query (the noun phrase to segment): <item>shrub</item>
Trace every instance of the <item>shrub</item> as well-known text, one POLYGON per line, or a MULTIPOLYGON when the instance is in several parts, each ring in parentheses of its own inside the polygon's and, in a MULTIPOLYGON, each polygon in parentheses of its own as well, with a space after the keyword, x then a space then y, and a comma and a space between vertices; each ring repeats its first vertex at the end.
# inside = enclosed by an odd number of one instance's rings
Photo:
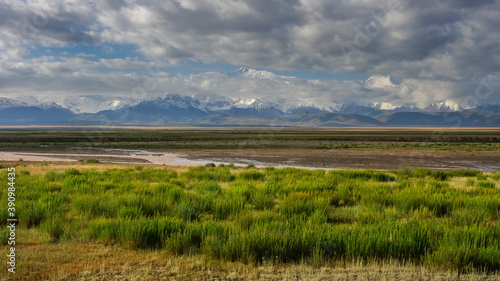
POLYGON ((425 178, 427 176, 431 175, 432 173, 429 169, 421 168, 416 168, 413 172, 413 177, 420 178, 425 178))
POLYGON ((71 176, 81 175, 80 171, 76 170, 78 169, 71 168, 69 170, 68 168, 65 172, 65 175, 66 177, 71 176))
POLYGON ((265 174, 258 171, 249 171, 247 172, 243 172, 238 175, 241 178, 248 181, 263 180, 265 179, 265 174))
POLYGON ((384 214, 376 210, 358 210, 356 213, 356 222, 362 224, 373 224, 382 221, 384 218, 384 214))
POLYGON ((169 189, 166 194, 166 197, 168 201, 173 202, 178 202, 184 192, 182 188, 178 187, 174 187, 174 188, 169 189))
POLYGON ((258 192, 254 192, 251 196, 251 203, 254 209, 258 210, 262 210, 271 209, 275 206, 275 201, 273 197, 269 195, 265 194, 261 191, 258 192))
POLYGON ((216 168, 196 167, 190 167, 188 171, 180 175, 188 179, 209 180, 227 182, 234 180, 235 176, 231 174, 230 170, 225 168, 216 168))
POLYGON ((160 248, 165 247, 165 242, 169 240, 173 233, 184 230, 185 226, 182 222, 174 218, 147 218, 141 217, 137 219, 98 219, 89 223, 90 236, 104 242, 119 243, 135 248, 160 248))
POLYGON ((433 178, 437 180, 444 181, 448 179, 448 173, 444 171, 433 171, 431 174, 433 178))
POLYGON ((473 178, 467 178, 466 182, 466 186, 475 186, 476 182, 473 178))
POLYGON ((491 176, 492 180, 499 181, 500 181, 500 173, 495 173, 491 176))
POLYGON ((405 167, 398 170, 394 172, 399 176, 408 178, 413 176, 414 171, 413 169, 408 167, 405 167))
POLYGON ((395 181, 395 177, 384 173, 376 172, 375 174, 374 172, 371 178, 376 181, 381 182, 395 181))
POLYGON ((490 181, 485 180, 481 180, 477 182, 477 187, 486 188, 495 188, 495 183, 490 181))
POLYGON ((117 217, 119 218, 128 219, 132 219, 139 218, 142 214, 141 208, 137 206, 123 206, 118 210, 117 217))
POLYGON ((441 194, 434 194, 426 204, 429 208, 431 210, 435 213, 436 216, 441 217, 446 215, 451 212, 453 205, 451 198, 448 197, 441 194))
POLYGON ((327 212, 329 204, 328 199, 313 197, 311 199, 309 194, 302 192, 293 192, 283 199, 283 200, 279 206, 279 212, 285 216, 289 218, 295 215, 300 215, 309 216, 316 211, 320 211, 327 212))
POLYGON ((60 181, 64 179, 64 175, 59 173, 57 173, 54 171, 49 171, 45 173, 44 178, 47 181, 52 182, 56 181, 60 181))
POLYGON ((199 248, 202 241, 202 228, 200 224, 188 224, 184 229, 179 231, 175 232, 167 239, 166 244, 167 249, 176 254, 186 254, 198 251, 199 248))
POLYGON ((194 200, 182 200, 176 208, 174 212, 176 213, 178 217, 182 219, 186 222, 197 220, 204 208, 205 207, 199 204, 194 200))
POLYGON ((204 185, 204 191, 211 193, 218 194, 220 194, 222 190, 220 186, 214 181, 210 181, 204 185))
POLYGON ((68 221, 64 219, 59 217, 56 217, 52 219, 43 223, 41 226, 49 235, 51 239, 51 242, 58 242, 62 238, 65 233, 67 228, 66 225, 68 221))
POLYGON ((483 174, 483 172, 475 169, 468 169, 464 170, 454 170, 448 171, 448 174, 457 177, 474 177, 479 176, 483 174))
POLYGON ((217 219, 222 220, 226 219, 232 215, 235 216, 239 214, 244 209, 246 201, 245 197, 239 196, 233 196, 231 197, 227 196, 223 196, 212 201, 210 208, 210 213, 217 219))
POLYGON ((8 228, 4 227, 3 226, 1 230, 0 228, 0 245, 8 245, 8 239, 10 234, 10 230, 8 228))
POLYGON ((20 210, 19 215, 19 221, 23 223, 27 228, 31 228, 36 227, 41 224, 41 223, 46 217, 46 213, 41 204, 33 203, 29 204, 31 205, 26 206, 26 205, 20 210))
POLYGON ((19 175, 25 176, 29 176, 30 174, 31 173, 27 170, 21 170, 19 173, 19 175))

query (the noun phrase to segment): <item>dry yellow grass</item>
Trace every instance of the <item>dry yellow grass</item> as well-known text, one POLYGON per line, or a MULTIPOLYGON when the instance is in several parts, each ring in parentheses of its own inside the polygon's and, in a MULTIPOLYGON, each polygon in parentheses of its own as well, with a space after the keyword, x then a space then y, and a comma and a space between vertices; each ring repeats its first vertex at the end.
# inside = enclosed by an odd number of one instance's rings
POLYGON ((449 182, 450 187, 462 190, 469 191, 476 189, 476 187, 474 186, 469 186, 466 184, 467 180, 467 178, 465 177, 454 177, 450 179, 449 182))
MULTIPOLYGON (((74 242, 50 243, 48 236, 35 230, 18 230, 16 249, 18 256, 15 274, 7 274, 6 270, 1 271, 1 280, 360 280, 432 280, 499 280, 499 275, 488 275, 480 273, 458 275, 457 273, 411 265, 402 265, 395 262, 387 262, 383 264, 373 263, 365 265, 358 262, 340 263, 317 266, 313 266, 301 264, 275 264, 265 261, 259 265, 217 261, 210 260, 201 255, 186 257, 180 257, 174 256, 164 251, 136 251, 113 245, 105 245, 97 243, 84 241, 74 242)), ((2 254, 7 252, 7 246, 0 246, 2 254)))
MULTIPOLYGON (((16 166, 16 172, 19 172, 23 170, 26 170, 30 172, 30 174, 44 174, 49 171, 62 172, 68 169, 74 168, 82 171, 85 170, 89 170, 93 169, 97 171, 103 171, 111 169, 129 168, 133 168, 137 166, 142 166, 145 168, 150 167, 159 169, 166 166, 159 165, 155 165, 143 164, 145 165, 137 164, 117 163, 113 164, 107 163, 97 163, 95 164, 74 162, 76 163, 60 162, 1 162, 6 166, 16 166)), ((183 166, 168 166, 168 169, 175 169, 178 173, 188 171, 189 167, 183 166)), ((0 169, 1 171, 6 169, 0 169)))

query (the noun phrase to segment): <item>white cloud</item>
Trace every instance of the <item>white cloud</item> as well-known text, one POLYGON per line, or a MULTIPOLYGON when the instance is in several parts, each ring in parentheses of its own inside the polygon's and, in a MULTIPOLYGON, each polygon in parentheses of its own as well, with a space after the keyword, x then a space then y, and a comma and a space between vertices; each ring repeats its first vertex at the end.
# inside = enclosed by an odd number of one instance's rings
MULTIPOLYGON (((342 1, 308 0, 189 0, 121 1, 105 0, 83 1, 68 0, 50 1, 27 1, 5 0, 0 11, 0 31, 1 91, 5 94, 27 91, 34 94, 59 93, 93 93, 117 95, 127 94, 135 87, 141 87, 145 84, 151 93, 176 92, 181 94, 216 93, 232 96, 281 96, 290 95, 301 98, 327 97, 336 100, 424 103, 449 99, 459 100, 472 95, 483 76, 500 73, 500 36, 497 31, 500 21, 500 1, 400 0, 391 2, 358 0, 342 1), (187 60, 205 63, 221 63, 273 70, 319 70, 335 73, 362 73, 376 77, 368 81, 309 80, 278 76, 271 73, 258 73, 229 77, 223 74, 206 72, 198 75, 173 76, 162 72, 156 80, 143 73, 136 73, 136 69, 144 69, 154 61, 157 65, 182 64, 187 60), (30 60, 29 49, 39 46, 54 47, 74 46, 80 44, 99 46, 110 54, 118 53, 120 44, 134 44, 147 61, 128 58, 86 60, 91 54, 80 53, 71 58, 44 57, 30 60), (389 76, 401 82, 396 86, 385 77, 389 76)), ((497 99, 492 93, 485 101, 497 99)))
POLYGON ((77 57, 97 57, 95 56, 97 55, 93 54, 84 53, 81 52, 74 55, 77 57))
MULTIPOLYGON (((405 79, 397 85, 391 82, 390 77, 374 76, 364 81, 344 81, 325 79, 303 79, 291 76, 278 75, 271 72, 251 69, 241 69, 231 73, 207 72, 194 75, 179 75, 173 76, 163 71, 152 64, 134 59, 117 59, 93 61, 82 58, 69 58, 57 59, 53 57, 42 57, 35 59, 1 65, 0 70, 0 89, 3 96, 31 95, 102 95, 119 96, 125 99, 130 98, 162 96, 166 93, 178 93, 187 95, 206 94, 216 94, 232 97, 240 97, 270 99, 276 100, 282 98, 321 101, 372 103, 384 102, 399 105, 412 103, 424 106, 434 102, 449 100, 460 101, 473 94, 477 83, 413 79, 405 79), (135 72, 99 72, 100 69, 126 69, 135 68, 135 72)), ((483 103, 498 95, 496 89, 491 95, 479 101, 483 103)), ((488 77, 488 81, 500 80, 497 75, 488 77)))
POLYGON ((393 89, 396 85, 392 83, 389 76, 382 76, 378 75, 376 76, 372 76, 364 82, 366 88, 369 89, 378 89, 389 90, 393 89))

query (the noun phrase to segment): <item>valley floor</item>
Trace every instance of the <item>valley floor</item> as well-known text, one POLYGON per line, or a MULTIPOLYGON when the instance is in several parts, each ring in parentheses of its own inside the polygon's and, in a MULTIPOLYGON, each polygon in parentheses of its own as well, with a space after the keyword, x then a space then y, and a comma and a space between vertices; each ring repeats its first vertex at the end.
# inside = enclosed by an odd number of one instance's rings
POLYGON ((246 165, 251 164, 261 167, 271 166, 278 167, 288 167, 334 169, 350 168, 357 169, 378 169, 383 170, 407 167, 423 167, 431 169, 477 169, 485 172, 500 169, 500 151, 451 151, 404 149, 390 149, 386 150, 364 149, 287 149, 283 148, 269 149, 214 149, 192 150, 157 150, 153 151, 137 150, 124 150, 116 149, 112 150, 82 149, 73 148, 60 150, 39 148, 35 149, 28 149, 24 148, 8 151, 0 151, 0 161, 18 161, 18 160, 38 162, 53 161, 73 162, 94 159, 106 163, 151 164, 177 166, 190 166, 203 165, 208 163, 246 165))
MULTIPOLYGON (((7 186, 7 167, 16 167, 16 192, 20 225, 16 233, 16 275, 7 274, 4 254, 1 259, 0 280, 413 280, 500 280, 500 231, 500 173, 500 155, 499 130, 447 132, 434 141, 432 131, 329 131, 264 133, 257 131, 229 131, 156 131, 150 130, 97 132, 75 131, 6 131, 0 134, 0 185, 7 186), (417 263, 405 263, 404 255, 410 250, 409 256, 417 263), (279 169, 283 167, 305 167, 309 170, 279 169), (291 259, 285 263, 273 259, 277 256, 291 259), (297 240, 284 238, 285 231, 297 240), (253 247, 241 247, 241 240, 253 247), (340 251, 327 254, 333 247, 340 251), (352 257, 365 257, 363 262, 352 257), (265 241, 267 246, 258 248, 265 241)), ((0 214, 4 226, 7 216, 7 188, 2 188, 0 214)), ((8 253, 6 227, 0 229, 0 252, 8 253)))
POLYGON ((181 151, 191 159, 204 159, 208 161, 214 161, 228 163, 248 163, 279 167, 289 166, 340 169, 339 168, 367 169, 397 169, 405 167, 424 167, 432 169, 476 169, 487 171, 500 169, 500 151, 480 151, 470 152, 462 151, 458 152, 425 150, 397 149, 384 150, 364 149, 238 149, 229 149, 225 150, 181 151))
POLYGON ((55 127, 51 128, 39 127, 4 127, 0 134, 0 161, 79 161, 95 158, 101 162, 118 163, 135 163, 180 166, 194 166, 209 163, 233 163, 241 165, 253 164, 259 167, 272 166, 283 167, 287 166, 332 169, 350 168, 359 169, 398 169, 404 167, 423 167, 433 169, 478 169, 483 171, 498 170, 500 166, 500 129, 496 128, 330 128, 317 129, 297 128, 190 128, 80 127, 55 127))

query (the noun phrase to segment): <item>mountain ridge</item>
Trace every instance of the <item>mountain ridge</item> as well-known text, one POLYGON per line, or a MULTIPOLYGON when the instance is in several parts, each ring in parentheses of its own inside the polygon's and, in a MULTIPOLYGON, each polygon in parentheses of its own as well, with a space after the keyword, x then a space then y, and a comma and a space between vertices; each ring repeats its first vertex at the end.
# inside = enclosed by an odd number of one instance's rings
POLYGON ((89 124, 98 122, 120 125, 129 125, 133 124, 152 125, 179 124, 213 126, 225 125, 248 126, 258 125, 264 127, 267 121, 271 125, 289 126, 455 126, 455 122, 450 121, 459 118, 461 125, 476 126, 500 126, 500 105, 480 106, 476 108, 466 109, 451 101, 436 102, 421 109, 412 103, 399 106, 384 102, 368 104, 326 102, 310 99, 287 99, 232 98, 214 94, 199 94, 190 96, 169 93, 161 97, 152 97, 145 99, 133 99, 127 100, 114 97, 92 96, 81 96, 71 102, 68 98, 51 99, 47 97, 38 98, 26 96, 19 99, 0 98, 0 124, 29 124, 66 122, 70 124, 89 124), (84 112, 86 108, 93 108, 88 112, 84 112))
MULTIPOLYGON (((168 93, 163 96, 158 96, 141 99, 135 98, 107 97, 94 95, 70 97, 66 96, 42 97, 38 98, 31 96, 25 96, 14 99, 4 97, 0 97, 0 108, 12 106, 31 106, 44 108, 55 107, 59 107, 67 109, 76 114, 85 113, 95 113, 106 110, 114 110, 129 106, 133 106, 143 102, 154 101, 158 103, 170 104, 178 107, 185 108, 190 106, 208 112, 212 112, 230 109, 231 108, 268 108, 273 107, 285 113, 291 113, 297 109, 306 108, 315 109, 321 111, 339 113, 350 113, 363 108, 371 108, 377 110, 386 110, 420 112, 453 112, 466 110, 458 103, 448 100, 427 105, 423 107, 419 107, 415 104, 408 104, 396 105, 389 102, 376 102, 369 104, 365 103, 361 104, 350 102, 339 103, 332 100, 301 99, 267 98, 244 97, 232 98, 215 94, 207 94, 183 95, 172 93, 168 93)), ((482 105, 477 108, 489 108, 500 105, 482 105)), ((474 111, 476 109, 466 109, 474 111)))

